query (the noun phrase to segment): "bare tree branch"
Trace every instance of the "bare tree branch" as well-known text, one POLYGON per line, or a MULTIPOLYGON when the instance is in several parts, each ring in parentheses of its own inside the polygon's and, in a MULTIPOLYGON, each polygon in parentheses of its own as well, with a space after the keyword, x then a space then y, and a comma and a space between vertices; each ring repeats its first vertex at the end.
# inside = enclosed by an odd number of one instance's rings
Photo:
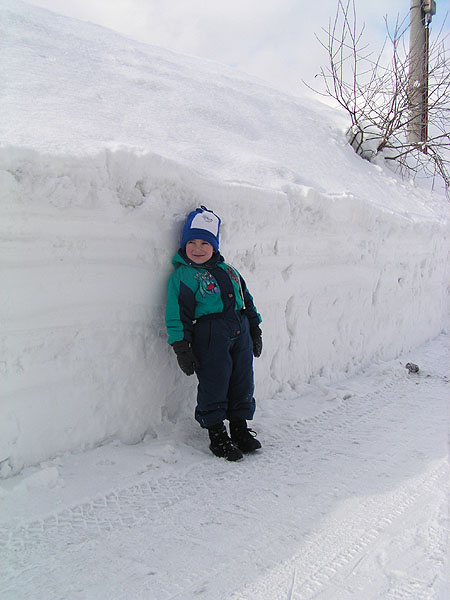
POLYGON ((363 41, 364 25, 358 27, 355 0, 337 0, 336 15, 329 21, 328 29, 323 29, 325 40, 316 35, 319 42, 328 53, 328 65, 321 68, 317 76, 322 81, 323 91, 307 86, 320 95, 333 98, 348 114, 350 121, 348 138, 355 151, 370 161, 379 156, 397 165, 401 173, 413 178, 428 177, 434 182, 439 179, 443 182, 446 192, 450 197, 450 164, 448 156, 450 149, 450 63, 446 55, 445 43, 448 38, 442 35, 443 28, 429 49, 428 88, 428 115, 429 135, 426 142, 412 144, 408 142, 408 130, 412 117, 411 104, 415 90, 411 87, 409 79, 410 63, 408 48, 405 38, 409 28, 409 18, 397 18, 391 31, 385 16, 386 40, 376 56, 363 41))

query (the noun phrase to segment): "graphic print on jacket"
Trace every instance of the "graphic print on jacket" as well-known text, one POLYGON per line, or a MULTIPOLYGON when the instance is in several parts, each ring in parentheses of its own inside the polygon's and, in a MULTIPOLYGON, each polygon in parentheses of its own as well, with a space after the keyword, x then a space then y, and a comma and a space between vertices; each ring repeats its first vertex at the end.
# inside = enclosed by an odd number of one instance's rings
POLYGON ((195 277, 199 282, 199 287, 200 293, 204 296, 207 294, 220 293, 220 290, 213 276, 207 271, 205 272, 203 271, 196 274, 195 277))

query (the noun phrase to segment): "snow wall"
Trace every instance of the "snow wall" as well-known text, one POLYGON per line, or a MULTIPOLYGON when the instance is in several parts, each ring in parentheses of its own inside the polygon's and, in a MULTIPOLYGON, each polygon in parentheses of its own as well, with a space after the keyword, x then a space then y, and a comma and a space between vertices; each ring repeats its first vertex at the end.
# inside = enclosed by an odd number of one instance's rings
POLYGON ((163 325, 166 285, 184 219, 188 211, 204 203, 223 217, 221 251, 244 275, 263 318, 264 353, 255 363, 256 395, 260 410, 285 386, 300 390, 306 382, 335 380, 378 359, 389 359, 439 334, 448 322, 448 228, 437 219, 413 219, 365 203, 350 194, 323 194, 302 185, 288 184, 280 191, 210 181, 181 166, 152 154, 128 150, 104 151, 90 157, 48 156, 30 150, 6 148, 0 154, 0 183, 2 191, 3 248, 1 254, 1 329, 0 365, 2 378, 0 457, 3 476, 62 452, 89 447, 115 438, 129 444, 171 429, 194 412, 196 381, 180 373, 163 325))

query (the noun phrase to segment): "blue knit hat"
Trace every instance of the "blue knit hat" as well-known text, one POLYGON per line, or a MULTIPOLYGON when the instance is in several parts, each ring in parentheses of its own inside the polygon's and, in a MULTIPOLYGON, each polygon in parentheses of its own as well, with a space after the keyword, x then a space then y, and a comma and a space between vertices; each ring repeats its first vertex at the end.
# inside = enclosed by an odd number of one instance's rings
POLYGON ((219 250, 219 232, 221 220, 214 212, 209 210, 204 205, 189 214, 185 223, 183 230, 181 242, 181 248, 185 248, 188 241, 195 239, 199 239, 207 242, 211 244, 216 252, 219 250))

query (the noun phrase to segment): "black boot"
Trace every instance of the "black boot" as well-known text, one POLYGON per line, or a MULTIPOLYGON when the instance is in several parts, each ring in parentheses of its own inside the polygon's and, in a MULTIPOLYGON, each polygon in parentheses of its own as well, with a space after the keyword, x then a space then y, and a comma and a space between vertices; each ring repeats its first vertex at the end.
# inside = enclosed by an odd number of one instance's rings
POLYGON ((248 428, 245 420, 230 422, 230 433, 232 442, 244 453, 253 452, 261 448, 261 443, 256 438, 256 433, 252 429, 248 428))
POLYGON ((210 440, 211 440, 210 449, 216 456, 224 458, 229 461, 237 461, 243 458, 243 455, 240 449, 235 446, 228 435, 224 423, 220 424, 208 429, 210 440))

